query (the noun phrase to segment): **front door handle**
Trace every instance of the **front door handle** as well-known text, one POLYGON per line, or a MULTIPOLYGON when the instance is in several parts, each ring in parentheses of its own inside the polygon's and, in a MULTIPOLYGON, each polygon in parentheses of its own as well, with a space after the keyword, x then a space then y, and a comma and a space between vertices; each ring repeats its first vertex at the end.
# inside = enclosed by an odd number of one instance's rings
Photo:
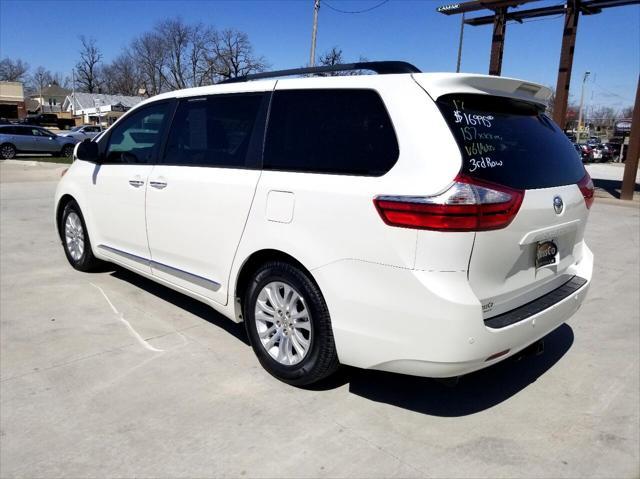
POLYGON ((132 179, 128 181, 130 185, 135 187, 138 188, 144 185, 144 181, 136 179, 132 179))
POLYGON ((167 187, 167 182, 165 181, 150 181, 149 185, 157 189, 163 189, 167 187))

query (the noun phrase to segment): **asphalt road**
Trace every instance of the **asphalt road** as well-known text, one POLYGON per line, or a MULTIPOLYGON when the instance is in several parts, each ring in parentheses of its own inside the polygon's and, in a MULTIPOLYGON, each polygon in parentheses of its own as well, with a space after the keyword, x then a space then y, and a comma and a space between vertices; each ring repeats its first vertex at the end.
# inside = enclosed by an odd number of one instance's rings
POLYGON ((247 342, 242 328, 223 318, 204 305, 120 269, 86 275, 72 270, 67 264, 52 224, 52 196, 62 165, 7 162, 0 164, 0 477, 14 477, 446 477, 639 477, 640 307, 639 208, 607 199, 594 205, 586 237, 597 259, 589 297, 574 318, 547 337, 544 355, 513 360, 462 378, 456 387, 427 379, 350 369, 314 390, 297 389, 278 382, 260 368, 247 342))

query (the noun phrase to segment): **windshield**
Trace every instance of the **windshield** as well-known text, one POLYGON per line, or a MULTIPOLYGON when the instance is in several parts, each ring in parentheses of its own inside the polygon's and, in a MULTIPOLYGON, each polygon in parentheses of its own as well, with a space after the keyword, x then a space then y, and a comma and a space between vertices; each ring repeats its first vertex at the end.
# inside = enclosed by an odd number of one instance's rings
POLYGON ((74 127, 70 129, 70 131, 75 132, 75 131, 79 131, 82 127, 74 127))
POLYGON ((458 144, 463 157, 463 174, 518 189, 536 189, 577 183, 585 174, 584 168, 568 138, 543 112, 541 107, 533 104, 508 98, 485 95, 445 95, 436 101, 458 144))

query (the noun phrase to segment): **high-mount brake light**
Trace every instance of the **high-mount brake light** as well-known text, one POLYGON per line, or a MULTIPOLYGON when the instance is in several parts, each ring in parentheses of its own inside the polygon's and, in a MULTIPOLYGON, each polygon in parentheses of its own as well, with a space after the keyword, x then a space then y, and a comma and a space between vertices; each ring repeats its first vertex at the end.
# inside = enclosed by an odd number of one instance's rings
POLYGON ((459 175, 447 190, 435 196, 379 196, 374 199, 374 203, 381 217, 386 224, 399 227, 443 231, 480 231, 501 229, 509 225, 515 217, 521 205, 524 195, 524 191, 510 188, 459 175))
POLYGON ((593 182, 589 174, 585 172, 585 176, 578 183, 581 192, 582 192, 587 209, 590 209, 595 199, 594 194, 595 190, 593 182))

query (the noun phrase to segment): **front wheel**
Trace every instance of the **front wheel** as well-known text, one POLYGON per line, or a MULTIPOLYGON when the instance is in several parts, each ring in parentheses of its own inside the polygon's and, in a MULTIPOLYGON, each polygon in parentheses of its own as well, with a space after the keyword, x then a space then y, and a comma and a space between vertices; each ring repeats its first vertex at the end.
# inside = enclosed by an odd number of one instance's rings
POLYGON ((244 317, 247 331, 254 351, 262 366, 275 377, 289 384, 301 386, 316 382, 332 374, 339 366, 328 309, 319 288, 305 273, 295 266, 281 261, 274 261, 265 264, 255 273, 246 293, 244 304, 244 317))
POLYGON ((72 267, 78 270, 86 272, 93 270, 101 263, 93 254, 85 222, 79 207, 75 201, 70 201, 65 207, 63 211, 60 228, 65 254, 72 267))

